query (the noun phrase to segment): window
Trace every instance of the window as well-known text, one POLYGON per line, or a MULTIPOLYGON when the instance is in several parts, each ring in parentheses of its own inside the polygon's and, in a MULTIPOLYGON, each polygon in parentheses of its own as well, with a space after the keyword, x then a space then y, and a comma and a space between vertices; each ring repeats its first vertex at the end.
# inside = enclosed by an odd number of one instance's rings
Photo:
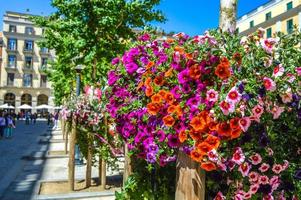
POLYGON ((272 28, 268 28, 267 30, 266 28, 266 37, 268 38, 272 37, 272 28))
POLYGON ((287 3, 286 7, 287 5, 287 11, 293 8, 293 2, 292 1, 288 3, 287 3))
POLYGON ((41 53, 48 53, 49 52, 48 48, 44 47, 43 47, 40 49, 41 53))
POLYGON ((25 60, 25 68, 28 69, 32 69, 32 57, 27 57, 26 55, 25 60))
POLYGON ((16 32, 16 26, 14 25, 9 25, 9 32, 16 32))
POLYGON ((13 50, 13 51, 17 50, 17 40, 15 39, 8 39, 8 48, 9 50, 13 50))
POLYGON ((33 49, 34 42, 30 40, 25 40, 25 47, 24 47, 26 51, 32 51, 33 49))
POLYGON ((269 13, 266 13, 266 21, 272 18, 271 12, 267 12, 269 13))
POLYGON ((21 97, 21 105, 26 104, 31 106, 32 104, 32 96, 29 94, 23 94, 21 97))
POLYGON ((15 106, 15 98, 16 100, 15 94, 11 93, 7 93, 6 95, 5 93, 4 100, 4 104, 8 103, 6 104, 10 105, 15 106))
POLYGON ((12 68, 16 68, 16 56, 14 55, 8 55, 8 67, 12 68))
POLYGON ((46 82, 47 84, 47 76, 45 75, 41 75, 40 86, 41 87, 46 87, 47 86, 46 82))
POLYGON ((25 34, 32 35, 34 34, 34 29, 31 27, 26 27, 25 30, 25 34))
POLYGON ((291 19, 287 21, 287 33, 289 34, 293 32, 293 19, 291 19))
POLYGON ((23 86, 26 87, 31 87, 32 85, 32 74, 23 74, 23 86))
POLYGON ((47 67, 47 63, 48 59, 46 58, 42 58, 42 62, 41 65, 42 69, 46 69, 47 67))
POLYGON ((9 86, 13 86, 14 84, 14 73, 8 73, 7 76, 7 85, 9 86))
POLYGON ((254 20, 250 21, 250 28, 254 27, 254 21, 252 21, 254 20))

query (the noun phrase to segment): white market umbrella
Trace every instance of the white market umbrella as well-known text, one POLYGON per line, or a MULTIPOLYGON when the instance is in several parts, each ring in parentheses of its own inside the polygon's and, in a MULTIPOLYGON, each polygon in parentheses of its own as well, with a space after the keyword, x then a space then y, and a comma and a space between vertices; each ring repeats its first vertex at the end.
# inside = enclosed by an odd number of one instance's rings
POLYGON ((37 109, 52 109, 53 107, 49 105, 43 104, 38 106, 34 107, 37 109))
POLYGON ((9 107, 7 103, 2 105, 1 104, 0 109, 7 109, 9 107))
POLYGON ((62 105, 61 106, 57 106, 53 108, 55 109, 62 109, 62 105))
POLYGON ((31 109, 33 108, 29 105, 25 104, 22 105, 17 108, 20 109, 31 109))
POLYGON ((14 109, 15 107, 11 105, 10 106, 9 104, 8 109, 14 109))

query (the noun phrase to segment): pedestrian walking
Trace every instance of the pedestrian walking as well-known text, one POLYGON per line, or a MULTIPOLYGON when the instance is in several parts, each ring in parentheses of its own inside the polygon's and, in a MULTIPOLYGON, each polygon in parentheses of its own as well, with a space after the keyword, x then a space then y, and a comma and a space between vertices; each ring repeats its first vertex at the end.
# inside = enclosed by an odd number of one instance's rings
POLYGON ((34 113, 33 116, 33 123, 36 124, 37 114, 38 113, 34 113))
POLYGON ((50 127, 52 123, 52 119, 53 117, 52 113, 48 113, 47 118, 47 125, 50 127))
POLYGON ((6 122, 5 118, 4 113, 0 113, 0 139, 2 139, 4 135, 5 128, 6 124, 6 122))
POLYGON ((25 113, 25 124, 28 125, 29 125, 30 113, 29 111, 25 113))
POLYGON ((58 127, 58 123, 59 115, 57 111, 54 115, 53 120, 54 118, 54 125, 53 129, 56 130, 58 127))
POLYGON ((5 137, 8 138, 12 138, 13 128, 15 128, 14 120, 13 120, 12 116, 8 114, 6 118, 6 122, 7 124, 5 130, 5 137))

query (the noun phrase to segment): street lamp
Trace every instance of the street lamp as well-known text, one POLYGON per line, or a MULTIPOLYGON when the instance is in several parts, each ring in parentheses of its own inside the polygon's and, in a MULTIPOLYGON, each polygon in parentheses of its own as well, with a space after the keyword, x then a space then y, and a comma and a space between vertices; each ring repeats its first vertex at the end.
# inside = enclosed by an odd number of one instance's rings
MULTIPOLYGON (((77 65, 75 68, 76 74, 77 72, 76 83, 76 96, 77 98, 80 94, 80 90, 81 78, 81 72, 83 68, 83 66, 81 65, 77 65)), ((79 164, 79 165, 83 163, 82 158, 80 151, 79 146, 78 144, 75 144, 75 164, 79 164)))

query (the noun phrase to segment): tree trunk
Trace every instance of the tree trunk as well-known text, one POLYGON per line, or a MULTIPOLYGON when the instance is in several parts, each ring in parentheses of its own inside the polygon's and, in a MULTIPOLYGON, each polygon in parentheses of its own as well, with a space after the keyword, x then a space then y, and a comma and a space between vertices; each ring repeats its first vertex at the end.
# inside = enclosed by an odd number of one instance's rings
POLYGON ((101 187, 101 189, 105 190, 106 188, 106 161, 101 158, 101 155, 99 158, 99 184, 101 187))
POLYGON ((69 148, 70 148, 69 153, 68 173, 68 177, 69 187, 70 191, 74 191, 75 175, 75 148, 77 129, 76 130, 77 122, 77 121, 75 117, 73 115, 72 122, 72 128, 70 137, 70 141, 69 148))
POLYGON ((125 184, 128 178, 132 173, 131 159, 128 155, 128 149, 127 144, 125 144, 124 149, 124 167, 123 182, 123 186, 125 186, 125 184))
POLYGON ((180 151, 178 155, 176 170, 177 170, 176 179, 176 189, 175 200, 205 200, 205 171, 200 168, 200 164, 194 161, 188 156, 184 153, 180 151))
POLYGON ((220 10, 219 27, 220 27, 222 31, 228 31, 232 32, 236 30, 236 18, 237 4, 237 0, 220 0, 220 10))
POLYGON ((86 175, 86 186, 87 188, 91 186, 91 182, 92 166, 92 144, 91 139, 92 138, 88 137, 88 147, 87 160, 86 175))
POLYGON ((65 130, 65 154, 68 154, 68 140, 70 133, 69 135, 70 129, 70 122, 67 122, 66 120, 65 125, 66 125, 65 130))

